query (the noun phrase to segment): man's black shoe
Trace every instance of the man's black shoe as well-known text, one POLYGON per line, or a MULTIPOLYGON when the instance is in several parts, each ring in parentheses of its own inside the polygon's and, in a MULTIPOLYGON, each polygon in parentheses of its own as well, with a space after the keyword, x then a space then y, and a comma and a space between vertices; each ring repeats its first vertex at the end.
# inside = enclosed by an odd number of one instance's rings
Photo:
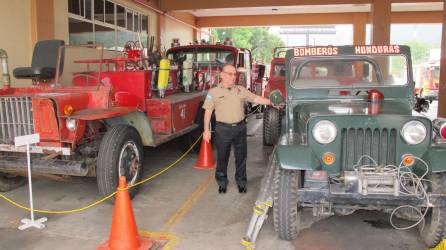
POLYGON ((239 193, 246 193, 247 191, 247 190, 246 186, 242 185, 244 186, 240 185, 238 185, 238 189, 239 193))
POLYGON ((221 193, 226 193, 226 187, 219 186, 218 192, 221 193))

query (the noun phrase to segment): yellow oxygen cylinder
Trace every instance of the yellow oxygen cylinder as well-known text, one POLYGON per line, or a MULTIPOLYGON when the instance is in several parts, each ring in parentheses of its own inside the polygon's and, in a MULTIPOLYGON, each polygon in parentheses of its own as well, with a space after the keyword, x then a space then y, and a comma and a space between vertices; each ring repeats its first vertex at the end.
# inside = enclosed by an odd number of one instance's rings
POLYGON ((170 60, 168 59, 162 59, 161 58, 160 63, 158 78, 158 83, 157 85, 160 97, 164 97, 164 94, 166 89, 168 85, 169 78, 170 64, 170 60))

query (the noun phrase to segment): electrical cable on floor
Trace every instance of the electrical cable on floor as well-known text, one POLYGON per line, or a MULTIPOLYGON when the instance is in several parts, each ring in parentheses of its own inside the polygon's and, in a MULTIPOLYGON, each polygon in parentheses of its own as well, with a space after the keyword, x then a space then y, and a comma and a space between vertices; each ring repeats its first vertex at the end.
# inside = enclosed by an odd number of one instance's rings
MULTIPOLYGON (((72 213, 81 212, 96 206, 100 204, 113 197, 117 192, 117 190, 109 195, 99 200, 81 208, 69 210, 50 210, 34 209, 34 212, 45 214, 67 214, 72 213)), ((203 135, 200 135, 198 139, 194 142, 188 150, 175 161, 171 164, 157 173, 151 176, 132 185, 127 186, 127 190, 134 187, 145 183, 154 179, 176 165, 185 158, 199 141, 203 135)), ((19 208, 29 211, 32 210, 28 207, 20 204, 16 202, 2 194, 0 194, 0 197, 9 203, 19 208)))

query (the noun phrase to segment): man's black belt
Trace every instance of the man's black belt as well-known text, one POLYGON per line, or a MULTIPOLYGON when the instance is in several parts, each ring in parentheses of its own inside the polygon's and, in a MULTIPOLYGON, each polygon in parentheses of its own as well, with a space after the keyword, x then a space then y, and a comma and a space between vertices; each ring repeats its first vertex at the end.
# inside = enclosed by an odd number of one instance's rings
POLYGON ((236 126, 240 125, 245 124, 245 119, 241 120, 240 122, 232 123, 226 123, 217 121, 217 124, 225 126, 236 126))

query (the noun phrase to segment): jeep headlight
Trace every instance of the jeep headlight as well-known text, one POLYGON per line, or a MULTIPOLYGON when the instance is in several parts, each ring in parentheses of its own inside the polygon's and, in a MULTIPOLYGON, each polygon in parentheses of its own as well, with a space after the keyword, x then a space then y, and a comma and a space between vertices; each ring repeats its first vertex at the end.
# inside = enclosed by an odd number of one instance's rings
POLYGON ((319 143, 324 144, 328 144, 334 141, 337 135, 337 129, 334 123, 330 121, 326 120, 321 120, 315 124, 312 130, 312 134, 314 139, 319 143))
POLYGON ((77 126, 77 122, 76 119, 67 118, 66 121, 66 125, 67 129, 71 131, 71 132, 75 131, 77 126))
POLYGON ((405 123, 401 130, 401 134, 405 142, 410 145, 415 145, 420 143, 426 138, 427 134, 427 130, 424 124, 421 122, 417 120, 413 120, 405 123))

